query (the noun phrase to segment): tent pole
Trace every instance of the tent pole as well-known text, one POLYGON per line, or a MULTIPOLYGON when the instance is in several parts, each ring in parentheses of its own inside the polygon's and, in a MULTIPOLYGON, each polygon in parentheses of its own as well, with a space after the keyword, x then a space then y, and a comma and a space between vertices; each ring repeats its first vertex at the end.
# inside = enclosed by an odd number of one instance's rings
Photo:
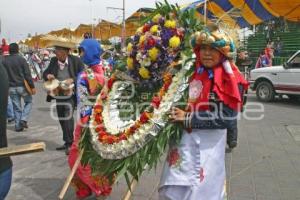
POLYGON ((208 24, 207 23, 207 1, 209 0, 205 0, 204 5, 204 25, 208 24))
POLYGON ((122 35, 122 49, 125 48, 126 42, 125 40, 126 36, 126 30, 125 15, 125 0, 123 0, 123 20, 122 35))

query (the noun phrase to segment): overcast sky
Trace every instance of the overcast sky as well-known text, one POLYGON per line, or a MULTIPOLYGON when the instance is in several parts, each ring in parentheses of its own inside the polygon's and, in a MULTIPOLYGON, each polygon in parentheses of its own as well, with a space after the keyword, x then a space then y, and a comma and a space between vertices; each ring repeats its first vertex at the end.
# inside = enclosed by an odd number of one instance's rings
MULTIPOLYGON (((122 18, 122 11, 106 9, 108 7, 117 7, 121 8, 123 0, 0 0, 0 7, 1 29, 0 38, 7 38, 11 42, 25 38, 29 32, 33 35, 37 32, 38 34, 50 32, 50 31, 65 28, 76 28, 81 23, 90 24, 96 21, 97 23, 99 19, 103 19, 115 22, 121 22, 122 18)), ((155 0, 126 0, 126 17, 130 16, 133 12, 142 7, 155 7, 155 0)), ((178 3, 179 5, 193 2, 197 0, 167 0, 171 3, 178 3)))

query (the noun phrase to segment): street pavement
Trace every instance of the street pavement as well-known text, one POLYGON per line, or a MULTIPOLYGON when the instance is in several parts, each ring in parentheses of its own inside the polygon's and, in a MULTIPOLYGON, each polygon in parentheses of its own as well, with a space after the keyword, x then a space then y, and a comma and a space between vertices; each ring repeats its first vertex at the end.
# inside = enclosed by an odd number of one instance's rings
MULTIPOLYGON (((226 154, 227 186, 228 199, 233 200, 300 200, 300 102, 292 102, 287 99, 278 99, 271 103, 266 103, 262 104, 257 101, 255 95, 251 93, 248 99, 248 107, 239 121, 239 143, 237 148, 231 153, 226 154), (262 113, 264 118, 257 120, 252 120, 248 117, 257 117, 262 113), (265 110, 262 112, 251 112, 255 109, 259 109, 259 106, 265 110)), ((19 133, 14 131, 13 125, 9 125, 8 130, 8 141, 10 146, 42 141, 46 143, 47 149, 45 152, 36 153, 13 157, 13 182, 7 200, 56 200, 66 178, 70 172, 64 152, 56 151, 55 148, 63 144, 62 139, 62 133, 58 121, 51 118, 50 111, 55 107, 55 103, 45 103, 46 95, 42 88, 40 83, 38 83, 38 93, 34 98, 34 103, 32 113, 29 122, 29 129, 19 133)), ((158 196, 157 189, 164 160, 163 158, 157 168, 150 171, 145 171, 140 181, 135 189, 132 199, 139 200, 158 200, 158 196)), ((114 186, 112 195, 108 199, 115 200, 122 199, 127 190, 127 186, 124 180, 120 180, 118 184, 114 186)), ((71 200, 76 199, 74 190, 71 186, 66 193, 65 200, 71 200)), ((89 200, 96 199, 92 196, 89 200)))

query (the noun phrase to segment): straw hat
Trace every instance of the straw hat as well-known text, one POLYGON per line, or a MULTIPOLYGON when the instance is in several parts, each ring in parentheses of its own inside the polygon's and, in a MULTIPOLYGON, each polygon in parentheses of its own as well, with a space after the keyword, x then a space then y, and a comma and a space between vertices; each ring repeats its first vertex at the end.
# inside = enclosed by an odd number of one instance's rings
POLYGON ((77 48, 79 43, 80 43, 81 39, 72 37, 70 38, 66 38, 58 36, 52 35, 47 35, 41 38, 46 44, 47 47, 60 47, 68 49, 75 49, 77 48))

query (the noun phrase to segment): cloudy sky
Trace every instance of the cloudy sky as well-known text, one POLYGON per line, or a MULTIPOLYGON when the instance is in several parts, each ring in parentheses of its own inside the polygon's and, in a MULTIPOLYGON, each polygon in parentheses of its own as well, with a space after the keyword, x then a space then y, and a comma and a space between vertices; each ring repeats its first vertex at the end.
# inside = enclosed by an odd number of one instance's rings
MULTIPOLYGON (((117 7, 121 8, 123 0, 0 0, 0 7, 1 29, 0 38, 7 38, 11 42, 26 38, 29 32, 33 35, 36 33, 46 33, 52 30, 57 30, 66 27, 76 28, 81 23, 89 24, 97 22, 101 19, 109 20, 115 22, 121 22, 122 18, 122 11, 106 9, 109 7, 117 7)), ((155 0, 125 0, 126 13, 126 17, 130 16, 133 12, 142 7, 155 7, 155 0)), ((197 0, 167 0, 171 3, 178 3, 179 5, 196 1, 197 0)))

